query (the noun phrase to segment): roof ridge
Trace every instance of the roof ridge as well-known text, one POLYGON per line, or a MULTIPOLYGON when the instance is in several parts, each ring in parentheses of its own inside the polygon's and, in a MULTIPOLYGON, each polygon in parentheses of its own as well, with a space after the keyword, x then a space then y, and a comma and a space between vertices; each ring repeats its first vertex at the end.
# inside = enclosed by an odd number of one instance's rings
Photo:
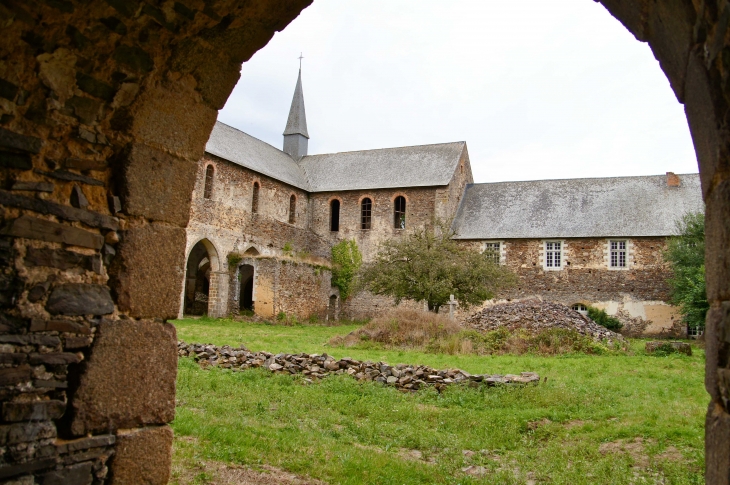
POLYGON ((408 148, 427 147, 443 145, 462 144, 466 144, 466 141, 456 141, 452 142, 448 142, 427 144, 413 145, 406 145, 393 147, 379 148, 368 149, 358 150, 351 150, 345 151, 324 153, 312 155, 308 155, 302 158, 302 160, 313 157, 332 155, 346 154, 351 153, 366 152, 379 151, 390 150, 402 148, 408 148))
POLYGON ((216 120, 216 123, 223 125, 245 135, 264 144, 265 144, 277 151, 291 158, 290 155, 273 145, 238 128, 218 120, 216 120))
MULTIPOLYGON (((583 177, 571 178, 549 179, 518 180, 491 182, 476 182, 471 185, 490 185, 499 184, 520 183, 543 182, 577 181, 600 180, 611 180, 636 179, 643 179, 655 177, 666 177, 666 174, 655 174, 653 175, 642 175, 620 176, 598 177, 583 177)), ((699 176, 699 173, 682 173, 674 175, 681 176, 699 176)))

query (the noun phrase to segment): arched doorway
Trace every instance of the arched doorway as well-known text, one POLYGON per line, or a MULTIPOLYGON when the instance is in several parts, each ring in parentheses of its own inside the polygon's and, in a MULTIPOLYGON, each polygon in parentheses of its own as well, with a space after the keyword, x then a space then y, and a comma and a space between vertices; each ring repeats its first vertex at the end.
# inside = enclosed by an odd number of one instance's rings
POLYGON ((254 311, 254 305, 253 295, 254 285, 254 266, 245 263, 244 265, 240 266, 238 272, 238 276, 240 283, 239 308, 242 311, 254 311))
POLYGON ((218 270, 218 261, 217 252, 211 242, 204 239, 195 244, 189 254, 186 266, 185 286, 183 308, 183 315, 211 315, 216 312, 210 310, 215 308, 215 303, 211 298, 211 288, 215 288, 217 280, 214 273, 218 270))

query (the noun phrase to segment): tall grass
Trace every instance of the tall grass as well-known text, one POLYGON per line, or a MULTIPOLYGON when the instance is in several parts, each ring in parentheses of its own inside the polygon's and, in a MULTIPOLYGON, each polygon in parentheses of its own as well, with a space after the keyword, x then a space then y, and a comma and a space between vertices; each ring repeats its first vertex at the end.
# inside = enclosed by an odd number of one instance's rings
POLYGON ((602 354, 621 349, 596 341, 575 331, 563 329, 546 329, 536 333, 524 331, 511 331, 504 328, 488 332, 482 332, 461 327, 458 323, 442 315, 415 310, 397 308, 390 311, 348 334, 336 336, 329 340, 329 345, 361 348, 380 347, 390 349, 400 348, 453 355, 459 354, 468 355, 512 354, 519 355, 530 353, 541 355, 555 355, 569 353, 602 354))

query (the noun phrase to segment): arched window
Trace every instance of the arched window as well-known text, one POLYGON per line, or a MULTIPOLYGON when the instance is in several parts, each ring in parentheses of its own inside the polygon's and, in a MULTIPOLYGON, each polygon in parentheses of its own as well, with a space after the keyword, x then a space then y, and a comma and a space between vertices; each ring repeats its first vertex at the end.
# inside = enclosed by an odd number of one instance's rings
POLYGON ((399 229, 405 229, 406 225, 406 200, 403 196, 399 196, 395 198, 394 217, 394 228, 399 229))
POLYGON ((339 232, 340 207, 340 200, 335 199, 330 202, 330 230, 333 232, 339 232))
POLYGON ((371 220, 372 206, 372 202, 370 198, 364 198, 361 203, 361 229, 366 230, 371 228, 371 220))
POLYGON ((213 165, 208 165, 206 169, 205 181, 204 190, 204 198, 209 200, 212 196, 214 169, 213 165))
POLYGON ((293 193, 290 197, 289 216, 289 220, 287 221, 291 224, 295 224, 296 201, 296 197, 293 193))
POLYGON ((260 186, 258 182, 254 182, 253 186, 252 205, 252 213, 254 214, 258 213, 259 201, 259 190, 260 186))

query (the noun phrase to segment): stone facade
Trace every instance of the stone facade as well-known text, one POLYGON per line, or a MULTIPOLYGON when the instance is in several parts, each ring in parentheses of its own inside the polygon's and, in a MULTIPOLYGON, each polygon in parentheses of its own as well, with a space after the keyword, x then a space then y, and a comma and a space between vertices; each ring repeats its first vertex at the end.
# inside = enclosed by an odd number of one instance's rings
MULTIPOLYGON (((496 295, 498 300, 513 300, 535 298, 557 302, 569 306, 580 304, 605 309, 609 315, 616 316, 628 329, 646 335, 686 335, 686 328, 682 327, 676 308, 668 304, 669 288, 667 281, 672 274, 663 257, 663 252, 666 248, 666 238, 656 237, 636 238, 574 238, 560 239, 562 246, 563 264, 560 270, 544 269, 544 240, 531 239, 499 240, 501 247, 500 261, 518 276, 517 285, 496 295), (627 241, 627 266, 623 268, 611 268, 609 261, 609 244, 611 240, 627 241), (644 326, 638 331, 637 326, 644 326)), ((463 241, 476 250, 483 250, 486 241, 463 241)))
POLYGON ((378 302, 365 309, 370 297, 361 294, 360 305, 339 301, 339 290, 330 286, 330 259, 332 246, 343 239, 355 239, 366 261, 374 256, 380 243, 434 223, 434 217, 452 219, 466 184, 473 182, 467 149, 463 147, 450 180, 443 186, 338 191, 334 192, 309 192, 209 153, 204 154, 198 164, 187 234, 187 273, 182 290, 180 315, 204 311, 213 317, 234 314, 248 306, 248 297, 241 292, 248 290, 254 303, 249 308, 262 317, 270 318, 282 312, 304 318, 335 314, 350 317, 372 314, 378 307, 378 302), (395 227, 395 199, 400 196, 406 199, 406 221, 404 229, 395 227), (366 197, 371 200, 371 223, 368 229, 362 229, 361 204, 366 197), (339 226, 337 231, 331 231, 331 202, 339 201, 339 226), (253 267, 253 288, 247 290, 241 271, 250 271, 244 267, 253 267), (202 288, 208 297, 193 310, 194 301, 202 288), (197 244, 206 247, 203 251, 196 250, 197 244), (292 217, 292 196, 295 210, 292 217))
MULTIPOLYGON (((87 448, 118 447, 104 434, 78 439, 64 429, 65 413, 22 403, 45 403, 48 391, 60 398, 73 398, 73 387, 28 387, 32 381, 30 355, 54 350, 93 353, 93 341, 94 315, 56 318, 43 309, 46 293, 91 277, 86 268, 121 260, 118 271, 109 273, 115 310, 109 316, 122 328, 133 319, 154 327, 177 313, 185 248, 184 228, 187 223, 196 168, 217 114, 238 79, 241 65, 300 13, 310 0, 266 0, 244 3, 228 0, 178 2, 173 5, 138 2, 65 0, 39 3, 2 2, 3 30, 0 46, 0 172, 3 187, 17 192, 0 200, 2 274, 0 292, 3 368, 2 398, 4 447, 19 443, 32 454, 3 453, 0 479, 31 482, 104 482, 104 467, 71 454, 87 448), (47 265, 30 279, 29 246, 51 255, 47 265), (152 264, 178 273, 177 278, 153 281, 142 278, 152 264), (119 230, 103 227, 98 214, 119 216, 119 230), (77 193, 71 198, 74 183, 80 186, 89 205, 77 193)), ((707 293, 711 308, 707 319, 706 388, 710 396, 706 424, 706 484, 730 484, 730 353, 725 335, 730 324, 730 195, 729 154, 730 68, 723 54, 730 44, 724 6, 714 1, 601 0, 601 4, 640 41, 649 44, 680 103, 684 105, 700 168, 703 196, 707 204, 707 293)), ((171 441, 164 431, 136 434, 138 446, 124 447, 109 480, 118 483, 165 483, 171 441), (142 453, 150 457, 151 467, 134 459, 142 453), (152 461, 158 452, 164 459, 152 461)), ((135 395, 145 403, 149 386, 174 382, 174 369, 168 369, 162 378, 138 384, 135 395)), ((139 347, 133 331, 119 341, 121 361, 127 358, 123 350, 139 347)), ((69 363, 67 382, 77 380, 85 371, 69 363)), ((113 398, 101 392, 96 398, 100 408, 113 398)))

